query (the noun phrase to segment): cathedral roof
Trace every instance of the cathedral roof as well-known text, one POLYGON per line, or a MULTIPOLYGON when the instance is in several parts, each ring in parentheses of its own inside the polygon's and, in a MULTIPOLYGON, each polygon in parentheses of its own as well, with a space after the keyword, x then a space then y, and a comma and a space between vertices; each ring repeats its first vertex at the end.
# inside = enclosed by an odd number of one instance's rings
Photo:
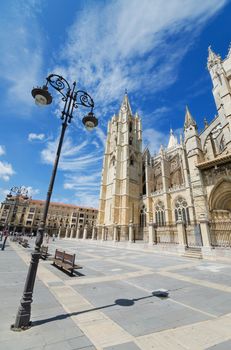
POLYGON ((186 107, 186 111, 185 118, 184 129, 189 128, 187 127, 191 126, 197 127, 197 125, 192 116, 187 106, 186 107))
POLYGON ((170 129, 170 135, 168 144, 167 149, 171 148, 177 145, 178 143, 177 138, 178 137, 174 136, 173 131, 174 130, 170 129))
POLYGON ((129 115, 132 115, 132 112, 129 101, 127 91, 125 91, 125 94, 120 108, 120 112, 124 113, 125 112, 127 111, 129 115))

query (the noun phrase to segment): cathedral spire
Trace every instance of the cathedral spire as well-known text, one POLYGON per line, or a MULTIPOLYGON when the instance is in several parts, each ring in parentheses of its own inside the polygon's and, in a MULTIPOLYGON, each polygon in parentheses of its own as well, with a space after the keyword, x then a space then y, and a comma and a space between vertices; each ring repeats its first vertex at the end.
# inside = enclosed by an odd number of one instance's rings
POLYGON ((189 126, 193 126, 197 128, 197 125, 192 116, 188 108, 188 106, 186 106, 186 111, 185 118, 184 129, 188 128, 189 126))
POLYGON ((168 145, 167 147, 168 149, 173 147, 177 145, 178 144, 176 136, 174 136, 173 131, 174 130, 170 129, 170 135, 168 145))
POLYGON ((130 105, 127 92, 127 89, 125 89, 125 93, 122 104, 121 105, 120 109, 120 113, 125 113, 126 111, 128 115, 132 115, 132 111, 130 105))
POLYGON ((218 56, 211 48, 211 46, 209 46, 208 49, 208 56, 207 65, 208 69, 211 69, 215 64, 216 66, 216 64, 221 62, 221 58, 219 54, 218 56))

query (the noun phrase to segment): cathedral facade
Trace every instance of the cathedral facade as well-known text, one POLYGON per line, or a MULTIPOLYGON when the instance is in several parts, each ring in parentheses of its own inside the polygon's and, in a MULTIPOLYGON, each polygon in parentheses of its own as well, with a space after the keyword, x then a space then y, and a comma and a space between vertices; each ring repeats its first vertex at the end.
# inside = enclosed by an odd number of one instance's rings
POLYGON ((127 94, 125 95, 118 115, 114 115, 109 122, 102 174, 99 210, 97 224, 97 238, 104 240, 126 240, 133 243, 139 240, 161 247, 165 246, 172 247, 180 251, 190 248, 199 249, 205 254, 215 255, 214 251, 228 250, 231 246, 231 48, 224 60, 209 48, 209 52, 207 66, 211 77, 217 114, 209 124, 205 119, 205 126, 202 132, 198 132, 197 123, 186 106, 184 133, 179 142, 171 129, 167 148, 161 146, 158 154, 153 156, 147 148, 142 151, 142 129, 141 120, 138 114, 133 115, 127 94))

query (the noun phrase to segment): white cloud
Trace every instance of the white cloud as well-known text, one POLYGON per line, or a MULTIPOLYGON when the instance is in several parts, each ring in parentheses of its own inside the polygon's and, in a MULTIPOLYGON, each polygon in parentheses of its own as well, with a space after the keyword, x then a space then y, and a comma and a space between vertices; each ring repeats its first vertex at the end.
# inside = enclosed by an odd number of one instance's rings
POLYGON ((0 189, 0 202, 2 202, 5 198, 7 195, 8 193, 9 195, 9 189, 1 188, 0 189))
POLYGON ((40 190, 38 189, 34 189, 33 187, 29 186, 22 186, 28 191, 28 195, 30 198, 30 196, 32 197, 40 193, 40 190))
MULTIPOLYGON (((93 206, 97 205, 99 195, 101 174, 102 165, 103 151, 101 144, 92 134, 89 134, 87 138, 83 141, 79 140, 79 143, 76 145, 73 139, 68 132, 66 139, 64 141, 59 165, 59 169, 64 172, 64 180, 63 189, 70 191, 68 195, 72 195, 72 199, 69 200, 76 204, 80 205, 93 206), (75 199, 73 201, 73 195, 75 199)), ((42 161, 47 164, 53 164, 54 159, 57 147, 58 139, 47 142, 46 146, 41 153, 42 161)))
MULTIPOLYGON (((74 171, 85 168, 86 165, 96 162, 102 158, 97 152, 93 151, 89 152, 89 144, 88 140, 85 140, 78 145, 74 145, 71 137, 67 136, 63 144, 60 157, 59 168, 63 170, 70 171, 74 171)), ((56 154, 59 137, 54 141, 49 141, 46 146, 46 148, 42 150, 41 155, 43 162, 49 164, 53 164, 56 154)))
POLYGON ((28 112, 33 103, 30 91, 38 80, 42 64, 42 43, 40 34, 41 30, 38 25, 36 14, 41 5, 40 1, 35 2, 27 0, 23 1, 15 0, 9 0, 4 8, 4 15, 1 19, 0 24, 1 58, 0 59, 0 75, 1 79, 6 81, 8 102, 10 107, 18 105, 19 102, 21 107, 17 109, 17 114, 29 113, 28 112))
POLYGON ((96 132, 96 133, 102 144, 104 147, 106 140, 107 136, 100 127, 97 127, 96 132))
POLYGON ((140 91, 154 93, 161 90, 174 83, 177 78, 178 68, 184 56, 188 51, 199 33, 208 20, 218 12, 227 1, 206 0, 200 2, 193 0, 185 0, 183 4, 177 0, 172 0, 164 5, 162 0, 151 1, 147 0, 130 0, 128 5, 126 1, 119 0, 104 3, 92 2, 86 2, 82 10, 78 14, 75 22, 69 31, 69 38, 63 50, 63 58, 66 62, 67 66, 56 67, 56 71, 61 72, 68 77, 78 77, 80 85, 88 88, 94 98, 96 106, 100 111, 101 116, 112 110, 110 104, 118 101, 126 88, 134 95, 140 91))
POLYGON ((28 136, 28 141, 38 140, 40 141, 44 140, 45 136, 46 135, 42 133, 38 134, 34 133, 29 133, 28 136))
POLYGON ((0 156, 4 155, 5 153, 5 147, 2 145, 0 145, 0 156))
POLYGON ((11 164, 9 163, 0 161, 0 179, 3 179, 5 181, 9 181, 10 177, 15 173, 13 169, 11 164))
POLYGON ((82 206, 89 207, 98 208, 99 204, 99 194, 93 194, 95 193, 88 191, 90 192, 84 191, 85 192, 81 193, 76 192, 76 202, 79 206, 80 202, 82 206))
POLYGON ((160 148, 161 145, 166 146, 168 142, 169 138, 169 134, 163 133, 154 129, 150 129, 152 128, 148 129, 145 129, 143 132, 143 146, 148 148, 151 154, 154 154, 158 152, 160 148))

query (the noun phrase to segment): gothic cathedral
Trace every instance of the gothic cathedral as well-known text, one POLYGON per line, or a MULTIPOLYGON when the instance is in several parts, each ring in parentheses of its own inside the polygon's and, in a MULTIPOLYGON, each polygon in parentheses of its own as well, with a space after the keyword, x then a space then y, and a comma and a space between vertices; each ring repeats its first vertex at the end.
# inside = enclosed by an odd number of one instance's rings
POLYGON ((121 106, 118 115, 114 115, 108 125, 108 131, 103 165, 97 231, 97 238, 104 240, 126 240, 132 242, 139 240, 158 245, 166 245, 173 247, 196 247, 208 252, 214 248, 231 246, 231 96, 231 47, 229 51, 227 57, 223 60, 209 48, 209 52, 207 66, 212 80, 214 97, 218 114, 208 123, 205 119, 205 126, 203 131, 199 133, 196 122, 186 106, 184 129, 184 135, 179 142, 171 129, 167 147, 160 146, 159 154, 152 156, 147 148, 142 151, 142 131, 141 120, 138 114, 133 115, 126 93, 121 106))

